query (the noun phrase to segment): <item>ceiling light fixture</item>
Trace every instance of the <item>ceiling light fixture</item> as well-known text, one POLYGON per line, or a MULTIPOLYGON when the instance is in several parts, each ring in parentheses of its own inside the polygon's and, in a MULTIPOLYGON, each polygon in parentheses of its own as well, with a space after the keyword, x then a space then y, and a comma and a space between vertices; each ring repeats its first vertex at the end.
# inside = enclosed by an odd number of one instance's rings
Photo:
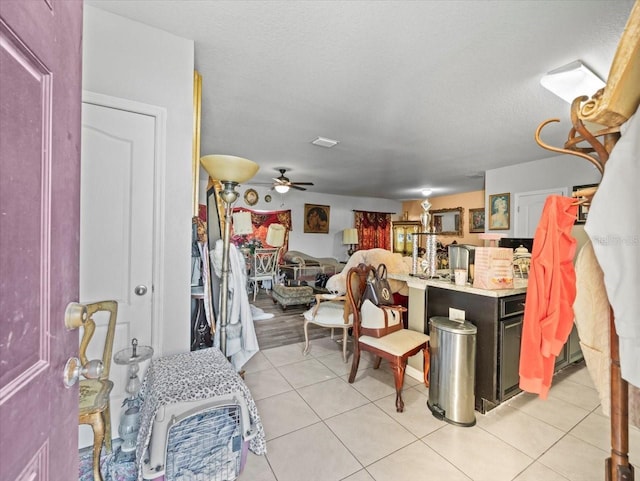
POLYGON ((421 192, 424 197, 428 197, 429 196, 433 193, 432 189, 423 189, 421 192))
POLYGON ((553 70, 544 75, 540 80, 541 85, 570 104, 579 96, 591 96, 598 90, 605 86, 605 82, 598 77, 587 67, 579 60, 577 60, 566 65, 553 70))
POLYGON ((277 192, 283 194, 288 192, 290 188, 288 185, 275 185, 274 188, 276 191, 277 192))
POLYGON ((311 142, 313 144, 317 146, 326 147, 324 148, 329 148, 333 147, 339 143, 339 141, 334 140, 322 137, 317 137, 316 139, 311 142))

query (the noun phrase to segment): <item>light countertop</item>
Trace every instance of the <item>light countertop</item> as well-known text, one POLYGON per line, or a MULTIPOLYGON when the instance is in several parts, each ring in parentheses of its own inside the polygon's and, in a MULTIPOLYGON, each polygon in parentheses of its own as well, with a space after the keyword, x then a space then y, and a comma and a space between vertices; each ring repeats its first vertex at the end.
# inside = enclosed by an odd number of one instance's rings
POLYGON ((522 294, 526 293, 527 287, 527 279, 514 278, 514 288, 510 289, 497 289, 493 290, 476 288, 468 283, 464 286, 459 286, 448 280, 444 279, 427 279, 405 274, 395 274, 389 273, 388 278, 406 282, 410 288, 426 289, 426 287, 434 287, 462 292, 490 297, 505 297, 513 295, 522 294))

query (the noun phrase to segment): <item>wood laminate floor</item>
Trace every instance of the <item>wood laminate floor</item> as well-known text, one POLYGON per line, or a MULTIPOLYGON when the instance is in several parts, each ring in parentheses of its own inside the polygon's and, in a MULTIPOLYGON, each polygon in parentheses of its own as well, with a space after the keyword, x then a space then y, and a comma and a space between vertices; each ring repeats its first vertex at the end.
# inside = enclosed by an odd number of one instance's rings
MULTIPOLYGON (((261 350, 298 343, 304 341, 304 336, 303 325, 304 321, 303 312, 309 308, 307 305, 293 306, 289 306, 284 311, 278 304, 273 302, 271 295, 271 291, 267 292, 261 288, 256 299, 252 304, 268 313, 273 313, 275 317, 265 320, 256 320, 254 323, 259 345, 261 350)), ((330 329, 324 328, 311 324, 309 324, 309 339, 318 339, 330 335, 330 329)))

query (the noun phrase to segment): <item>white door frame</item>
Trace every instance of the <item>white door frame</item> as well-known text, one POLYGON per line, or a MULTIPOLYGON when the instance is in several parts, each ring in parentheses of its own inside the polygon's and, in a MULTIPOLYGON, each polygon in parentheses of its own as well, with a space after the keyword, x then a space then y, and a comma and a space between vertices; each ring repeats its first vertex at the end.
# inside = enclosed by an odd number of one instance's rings
POLYGON ((164 208, 164 192, 166 164, 166 109, 158 106, 83 90, 81 102, 89 104, 128 111, 133 113, 147 115, 155 118, 155 128, 154 170, 152 174, 154 178, 153 221, 152 272, 152 296, 151 343, 156 355, 162 355, 163 333, 161 327, 164 323, 163 307, 164 301, 164 289, 161 281, 164 277, 163 265, 164 251, 164 240, 163 236, 165 215, 164 208))

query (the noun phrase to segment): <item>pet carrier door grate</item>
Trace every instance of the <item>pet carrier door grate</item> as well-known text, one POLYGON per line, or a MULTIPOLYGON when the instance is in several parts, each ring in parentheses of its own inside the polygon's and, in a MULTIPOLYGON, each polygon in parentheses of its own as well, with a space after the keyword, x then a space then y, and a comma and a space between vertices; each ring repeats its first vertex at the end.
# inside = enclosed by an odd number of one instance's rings
POLYGON ((226 396, 204 401, 172 404, 164 407, 172 413, 165 412, 154 424, 150 449, 150 458, 154 458, 153 451, 157 452, 158 444, 164 445, 162 452, 165 458, 160 460, 161 464, 148 462, 145 471, 145 479, 158 479, 164 473, 164 481, 231 481, 236 479, 242 471, 246 458, 250 436, 249 426, 250 422, 246 405, 237 396, 226 396), (159 438, 153 439, 158 434, 161 438, 163 433, 167 433, 163 441, 159 438), (161 420, 166 419, 166 423, 161 420))

